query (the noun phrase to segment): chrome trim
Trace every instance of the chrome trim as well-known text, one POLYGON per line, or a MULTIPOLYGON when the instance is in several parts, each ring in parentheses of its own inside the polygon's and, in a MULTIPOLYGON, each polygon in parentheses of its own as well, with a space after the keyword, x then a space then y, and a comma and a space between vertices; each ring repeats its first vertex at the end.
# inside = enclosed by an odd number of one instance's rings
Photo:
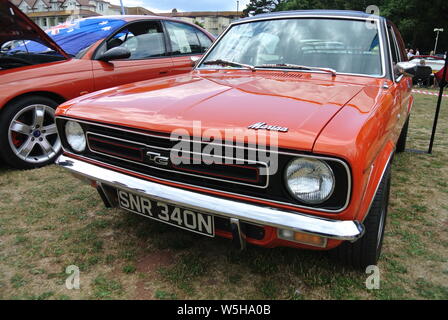
MULTIPOLYGON (((143 162, 134 161, 120 157, 115 156, 105 153, 93 150, 90 146, 88 139, 88 135, 95 136, 103 137, 108 139, 121 141, 134 144, 141 145, 145 147, 163 150, 170 151, 173 149, 149 145, 144 143, 123 139, 105 135, 95 133, 88 131, 86 132, 87 138, 87 143, 88 147, 91 152, 117 159, 123 161, 145 166, 158 170, 172 172, 181 174, 191 176, 224 182, 228 183, 237 184, 253 187, 260 188, 267 188, 269 184, 269 174, 266 175, 266 183, 262 186, 253 184, 227 180, 218 178, 211 177, 206 175, 200 175, 184 172, 180 170, 176 170, 166 169, 161 167, 153 166, 143 162)), ((253 164, 259 164, 265 166, 267 174, 269 172, 269 168, 267 164, 261 161, 257 161, 247 160, 253 164)), ((229 159, 245 161, 244 159, 232 158, 223 156, 222 159, 229 159)), ((190 152, 190 154, 203 155, 202 153, 190 152)), ((212 156, 218 158, 220 157, 212 156)))
MULTIPOLYGON (((395 78, 395 70, 393 65, 392 56, 391 40, 389 36, 389 26, 386 21, 384 22, 383 22, 385 30, 386 30, 387 45, 389 50, 389 57, 391 72, 391 77, 394 83, 398 83, 397 82, 395 78)), ((398 57, 398 52, 396 51, 397 59, 398 57)), ((391 28, 391 32, 393 32, 392 27, 391 28)), ((395 43, 396 45, 398 44, 396 43, 395 43)), ((397 62, 398 64, 398 61, 397 62)))
MULTIPOLYGON (((292 206, 297 208, 308 209, 324 212, 333 213, 340 213, 348 207, 351 195, 352 181, 351 171, 346 162, 336 158, 321 156, 287 152, 276 152, 279 154, 300 157, 305 157, 338 162, 338 163, 342 164, 346 171, 347 175, 347 183, 348 187, 346 201, 343 207, 337 210, 332 210, 300 205, 289 202, 284 202, 273 200, 267 200, 262 198, 245 195, 243 196, 251 199, 255 199, 267 201, 274 203, 292 206)), ((76 121, 91 125, 95 125, 103 127, 141 135, 146 136, 169 139, 169 137, 153 135, 127 129, 117 128, 117 127, 81 120, 65 117, 58 117, 55 119, 62 119, 76 121)), ((148 177, 184 185, 188 185, 198 187, 207 190, 216 191, 232 195, 242 195, 217 189, 209 188, 197 185, 183 183, 178 181, 165 179, 143 174, 148 177)), ((251 150, 257 150, 250 147, 233 146, 236 148, 251 150)), ((63 151, 67 153, 74 153, 71 151, 66 149, 62 146, 63 151)), ((125 169, 133 173, 142 174, 141 172, 136 172, 132 170, 125 169)), ((95 161, 108 165, 112 165, 96 160, 95 161)), ((75 155, 88 159, 88 158, 78 154, 75 155)), ((214 142, 209 144, 215 144, 214 142)), ((263 148, 258 150, 264 150, 263 148)))
MULTIPOLYGON (((240 24, 269 20, 281 20, 299 18, 323 18, 349 20, 374 21, 377 25, 378 35, 380 42, 381 63, 382 69, 382 75, 374 75, 350 73, 335 72, 337 73, 335 74, 346 75, 363 76, 373 78, 384 78, 387 74, 386 70, 385 51, 386 50, 383 38, 383 31, 380 22, 380 17, 358 17, 338 15, 289 15, 287 16, 267 16, 249 20, 239 20, 230 24, 213 43, 198 62, 193 70, 212 70, 217 68, 203 68, 199 69, 199 67, 225 34, 234 26, 240 24)), ((281 71, 286 71, 305 72, 304 70, 288 69, 281 69, 281 71)), ((307 71, 307 73, 322 73, 324 72, 312 71, 307 71)), ((233 68, 234 69, 246 70, 242 68, 233 68)), ((272 69, 277 71, 280 69, 272 69)), ((271 70, 269 69, 262 69, 265 70, 271 70)))
POLYGON ((335 220, 308 215, 301 213, 245 203, 186 190, 140 179, 63 155, 56 160, 56 164, 77 175, 84 176, 89 179, 105 185, 124 190, 177 206, 184 207, 214 215, 237 219, 253 223, 300 232, 305 232, 324 237, 341 240, 355 240, 362 236, 364 229, 363 225, 357 221, 335 220))
MULTIPOLYGON (((389 156, 388 160, 386 164, 383 169, 383 171, 380 178, 378 183, 375 189, 375 191, 368 207, 366 215, 363 218, 362 223, 364 222, 367 217, 369 213, 377 192, 379 188, 379 186, 383 178, 387 168, 390 163, 392 158, 395 151, 395 149, 394 149, 389 156)), ((369 183, 370 181, 370 176, 369 178, 369 183)), ((371 165, 374 166, 374 164, 371 165)))
POLYGON ((241 227, 240 220, 236 218, 230 218, 230 223, 231 229, 234 245, 238 247, 240 250, 244 250, 246 247, 246 236, 241 227))

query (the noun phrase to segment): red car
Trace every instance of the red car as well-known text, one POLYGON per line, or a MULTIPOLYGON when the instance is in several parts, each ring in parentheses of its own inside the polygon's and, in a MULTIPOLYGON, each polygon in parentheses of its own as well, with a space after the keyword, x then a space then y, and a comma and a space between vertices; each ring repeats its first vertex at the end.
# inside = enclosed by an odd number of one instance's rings
POLYGON ((234 22, 212 46, 191 73, 117 87, 74 99, 59 106, 56 112, 56 122, 64 150, 57 163, 95 186, 106 206, 116 206, 148 218, 209 237, 220 236, 232 239, 237 246, 243 248, 249 243, 266 247, 286 246, 319 250, 333 250, 342 261, 359 269, 376 264, 381 251, 388 207, 392 160, 395 153, 404 151, 410 112, 413 102, 411 87, 415 66, 407 61, 403 41, 396 27, 385 18, 360 12, 315 10, 259 15, 234 22))
POLYGON ((189 72, 193 64, 211 44, 214 38, 211 34, 193 24, 158 16, 110 16, 82 19, 44 32, 16 7, 6 0, 0 0, 0 157, 10 165, 19 168, 30 168, 42 166, 52 162, 60 151, 61 147, 54 122, 54 109, 61 103, 69 99, 95 91, 126 83, 189 72))

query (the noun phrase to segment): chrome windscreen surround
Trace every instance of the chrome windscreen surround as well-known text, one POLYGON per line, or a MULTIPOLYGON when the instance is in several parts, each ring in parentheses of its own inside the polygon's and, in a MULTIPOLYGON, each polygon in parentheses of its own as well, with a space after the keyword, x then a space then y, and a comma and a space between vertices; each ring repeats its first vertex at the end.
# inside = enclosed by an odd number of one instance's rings
POLYGON ((145 180, 108 169, 80 160, 72 158, 66 155, 62 155, 56 160, 56 164, 68 170, 74 174, 96 182, 101 185, 124 190, 174 205, 199 211, 222 217, 237 219, 251 223, 299 232, 303 232, 319 236, 333 239, 354 241, 363 235, 364 231, 363 225, 357 221, 337 220, 322 218, 301 213, 245 203, 182 189, 145 180))
MULTIPOLYGON (((347 193, 345 194, 344 205, 337 209, 316 208, 316 207, 290 202, 280 201, 269 199, 262 197, 248 195, 244 194, 245 198, 257 200, 268 201, 274 204, 287 205, 299 209, 309 209, 322 212, 331 213, 339 213, 345 210, 348 206, 350 201, 352 188, 352 180, 351 171, 347 163, 340 159, 331 157, 316 155, 280 151, 276 151, 280 155, 310 158, 329 161, 333 161, 340 164, 344 169, 347 179, 346 183, 347 185, 347 193)), ((141 135, 145 137, 153 137, 170 140, 170 136, 162 136, 135 130, 89 121, 81 120, 65 117, 57 117, 55 121, 61 120, 68 121, 66 120, 76 121, 88 125, 97 126, 109 129, 141 135)), ((156 177, 149 174, 140 172, 130 169, 125 169, 131 172, 164 181, 181 185, 190 186, 194 186, 205 190, 219 192, 223 194, 241 196, 241 194, 230 191, 223 190, 213 187, 202 186, 197 184, 180 182, 180 181, 164 178, 156 177)), ((118 167, 104 161, 100 160, 94 160, 107 165, 118 167)), ((68 153, 73 153, 73 150, 68 150, 62 145, 63 150, 68 153)), ((84 154, 79 154, 80 157, 88 159, 90 158, 84 154)), ((252 149, 245 147, 240 147, 236 146, 235 148, 252 149)))

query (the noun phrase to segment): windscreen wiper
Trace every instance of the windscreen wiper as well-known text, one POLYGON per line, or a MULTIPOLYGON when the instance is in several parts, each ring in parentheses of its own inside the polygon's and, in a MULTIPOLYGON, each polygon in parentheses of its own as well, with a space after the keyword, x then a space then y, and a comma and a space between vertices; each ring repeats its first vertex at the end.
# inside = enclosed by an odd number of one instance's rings
POLYGON ((309 70, 311 71, 314 70, 322 71, 331 73, 334 78, 336 75, 336 70, 329 68, 317 67, 307 66, 292 64, 286 64, 280 63, 282 64, 265 64, 254 66, 254 68, 275 68, 288 69, 309 70))
POLYGON ((246 64, 239 63, 237 62, 229 61, 221 59, 216 59, 218 60, 212 60, 203 62, 204 65, 215 65, 230 66, 247 68, 253 71, 255 71, 255 70, 254 66, 246 64))

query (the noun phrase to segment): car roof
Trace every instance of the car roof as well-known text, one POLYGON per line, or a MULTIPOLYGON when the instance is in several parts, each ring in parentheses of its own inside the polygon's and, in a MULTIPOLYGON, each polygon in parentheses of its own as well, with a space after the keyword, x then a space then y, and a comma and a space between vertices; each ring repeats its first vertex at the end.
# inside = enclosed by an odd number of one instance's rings
POLYGON ((174 18, 162 16, 154 15, 107 15, 105 16, 99 16, 84 18, 85 19, 93 19, 104 18, 117 20, 121 20, 129 22, 139 20, 143 20, 147 19, 150 20, 154 19, 163 20, 168 20, 182 22, 189 24, 193 24, 186 21, 174 18))
POLYGON ((385 20, 385 18, 380 16, 375 15, 360 11, 344 10, 294 10, 292 11, 286 11, 274 12, 263 14, 259 14, 255 16, 251 17, 244 18, 237 21, 237 23, 251 21, 261 20, 269 18, 283 18, 302 16, 328 16, 332 17, 355 18, 364 18, 362 19, 372 18, 372 17, 376 19, 385 20))

